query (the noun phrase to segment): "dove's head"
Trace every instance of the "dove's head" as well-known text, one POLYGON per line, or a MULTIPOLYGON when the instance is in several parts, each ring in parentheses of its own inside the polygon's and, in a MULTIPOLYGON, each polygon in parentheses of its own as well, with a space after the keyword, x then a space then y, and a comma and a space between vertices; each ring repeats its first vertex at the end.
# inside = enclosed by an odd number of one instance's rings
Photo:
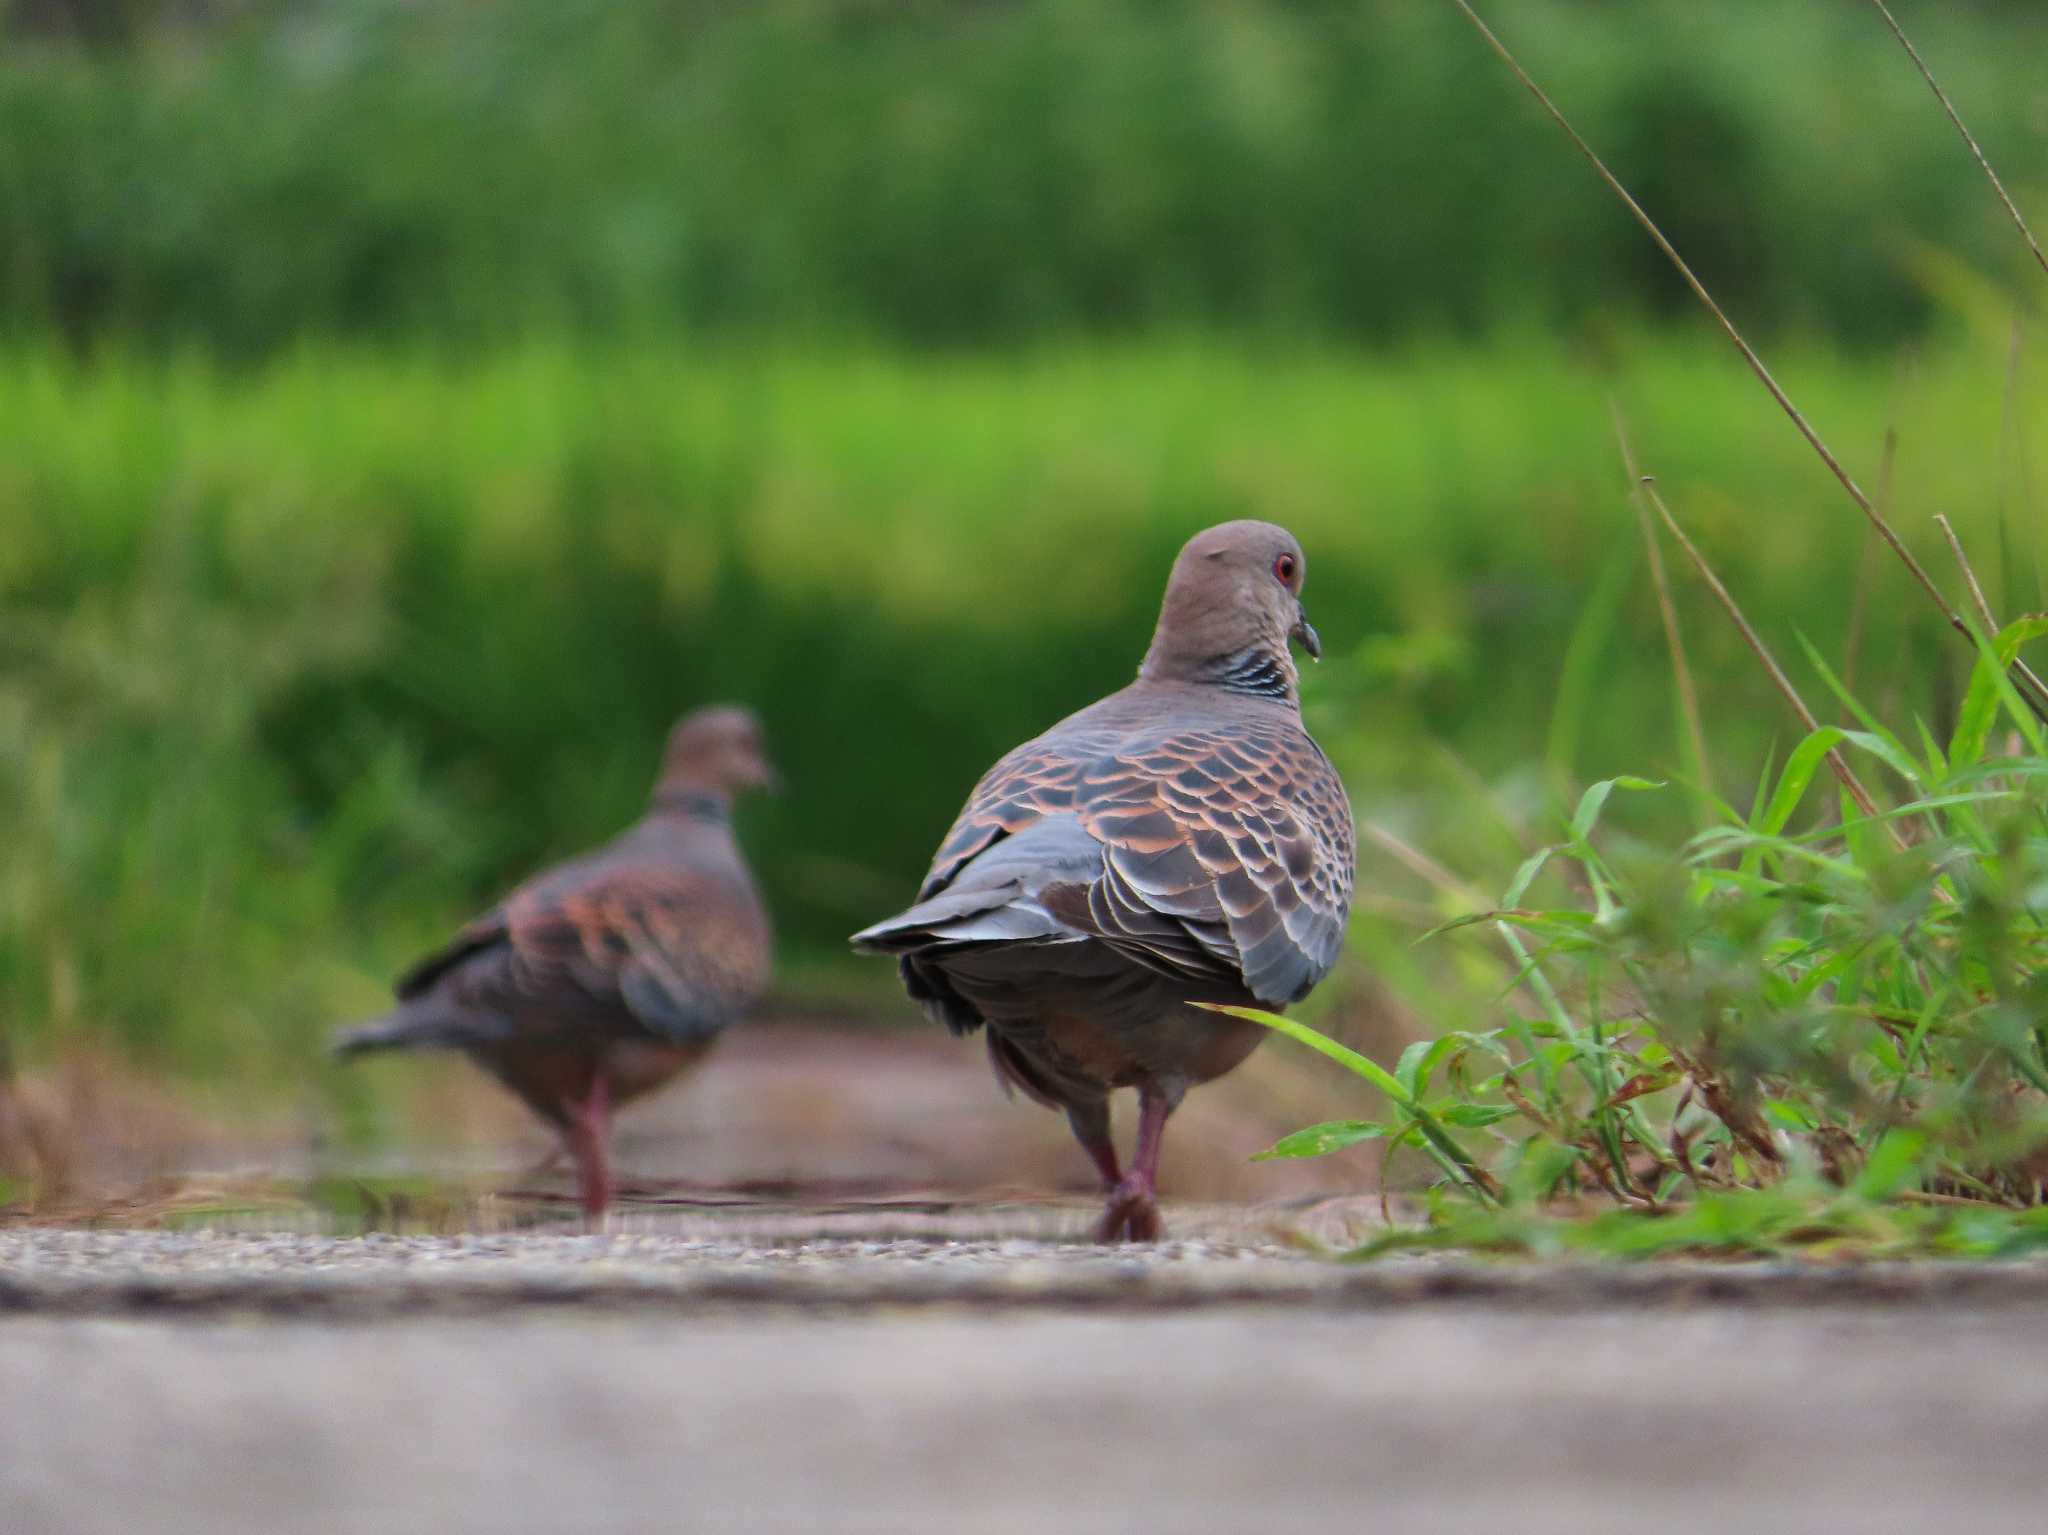
POLYGON ((1312 658, 1320 658, 1321 643, 1300 601, 1306 562, 1298 541, 1284 527, 1241 519, 1200 532, 1183 547, 1173 566, 1155 635, 1139 674, 1146 678, 1214 683, 1247 692, 1292 696, 1297 676, 1289 642, 1297 640, 1312 658))
POLYGON ((738 706, 717 706, 700 709, 683 717, 671 730, 656 792, 695 791, 730 797, 745 789, 773 787, 778 780, 765 752, 760 722, 751 710, 738 706))

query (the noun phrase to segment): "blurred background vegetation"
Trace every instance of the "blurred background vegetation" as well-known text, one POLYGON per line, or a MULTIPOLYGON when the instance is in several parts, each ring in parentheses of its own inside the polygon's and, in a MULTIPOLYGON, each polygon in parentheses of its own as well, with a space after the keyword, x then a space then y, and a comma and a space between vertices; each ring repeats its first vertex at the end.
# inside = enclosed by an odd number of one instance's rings
MULTIPOLYGON (((972 778, 1001 749, 1129 677, 1174 549, 1196 528, 1235 515, 1284 521, 1309 548, 1308 604, 1333 655, 1309 680, 1309 711, 1369 820, 1492 889, 1591 777, 1684 772, 1664 643, 1607 411, 1620 399, 1641 456, 1774 643, 1805 635, 1896 721, 1950 714, 1966 667, 1892 565, 1866 565, 1863 525, 1605 191, 1441 0, 1150 3, 609 0, 18 0, 0 11, 0 1027, 23 1060, 87 1039, 189 1080, 269 1091, 300 1079, 329 1026, 378 1009, 388 974, 532 865, 602 838, 637 813, 667 722, 691 704, 735 697, 761 709, 791 789, 742 817, 785 941, 784 993, 847 1008, 893 997, 891 976, 845 957, 842 935, 905 898, 972 778)), ((1913 71, 1867 7, 1851 0, 1495 0, 1484 9, 1695 263, 1867 485, 1886 429, 1899 433, 1893 504, 1913 540, 1952 515, 2008 614, 2042 605, 2042 525, 2028 465, 2048 465, 2038 361, 2021 340, 2026 254, 1913 71)), ((2048 5, 1905 4, 1906 22, 2037 223, 2048 221, 2048 5)), ((1768 749, 1794 738, 1738 643, 1678 575, 1721 791, 1744 800, 1768 749)), ((1369 849, 1348 997, 1403 1000, 1429 1022, 1459 1004, 1408 947, 1433 900, 1409 869, 1369 849)), ((1650 835, 1682 800, 1616 808, 1650 835)))
MULTIPOLYGON (((244 360, 314 337, 482 346, 545 330, 592 338, 806 335, 969 348, 1169 328, 1377 345, 1530 326, 1584 337, 1628 315, 1683 312, 1678 282, 1480 51, 1465 21, 1442 0, 793 0, 13 0, 0 86, 0 318, 19 335, 183 343, 244 360)), ((1508 0, 1491 8, 1537 74, 1745 318, 1873 348, 1922 334, 1933 313, 1914 261, 1937 250, 2001 274, 2025 261, 1894 42, 1856 0, 1508 0)), ((1985 140, 2019 175, 2048 148, 2039 61, 2048 51, 2048 11, 2031 0, 1910 5, 1908 20, 1985 140)))

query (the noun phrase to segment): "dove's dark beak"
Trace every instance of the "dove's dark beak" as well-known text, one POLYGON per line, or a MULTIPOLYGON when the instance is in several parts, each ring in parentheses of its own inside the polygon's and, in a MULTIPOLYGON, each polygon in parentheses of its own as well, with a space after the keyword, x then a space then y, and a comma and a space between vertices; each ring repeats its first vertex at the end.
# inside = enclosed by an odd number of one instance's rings
POLYGON ((1290 638, 1299 643, 1312 660, 1320 661, 1322 648, 1319 636, 1308 620, 1304 611, 1298 605, 1296 620, 1290 631, 1290 638))

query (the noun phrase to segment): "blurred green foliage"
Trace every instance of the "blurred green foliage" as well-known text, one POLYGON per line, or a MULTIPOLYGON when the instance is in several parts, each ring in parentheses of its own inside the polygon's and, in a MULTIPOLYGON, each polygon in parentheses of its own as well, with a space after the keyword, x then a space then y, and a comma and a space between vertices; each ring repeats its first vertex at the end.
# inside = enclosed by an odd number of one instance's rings
MULTIPOLYGON (((768 0, 496 0, 492 5, 355 0, 166 6, 47 0, 21 6, 0 55, 0 327, 94 339, 197 341, 245 354, 315 335, 482 343, 543 328, 643 339, 656 332, 847 336, 952 345, 1169 326, 1372 342, 1531 323, 1591 328, 1688 304, 1669 271, 1449 5, 1436 0, 1221 0, 1181 6, 1130 0, 768 0)), ((1929 310, 1911 265, 1930 244, 1990 273, 2015 273, 2025 258, 1916 75, 1865 5, 1754 0, 1495 0, 1484 9, 1744 321, 1882 344, 1919 331, 1929 310)), ((2022 198, 2038 206, 2048 149, 2048 12, 2038 5, 1916 4, 1903 16, 2022 198)))
MULTIPOLYGON (((1683 765, 1663 642, 1605 413, 1610 388, 1627 403, 1638 452, 1776 643, 1801 630, 1840 665, 1863 536, 1857 516, 1723 347, 1641 337, 1618 344, 1613 373, 1535 341, 1380 359, 1183 344, 1083 347, 1012 359, 915 361, 866 351, 685 352, 524 346, 477 363, 311 347, 256 372, 108 354, 81 365, 48 348, 0 353, 0 996, 30 1047, 72 1030, 111 1034, 151 1061, 245 1078, 297 1071, 331 1023, 379 1008, 387 975, 529 867, 605 836, 637 814, 670 718, 695 703, 733 697, 758 705, 791 787, 741 816, 784 938, 784 985, 894 989, 886 967, 849 962, 842 935, 904 899, 973 779, 1001 750, 1130 677, 1177 545, 1200 525, 1250 514, 1295 527, 1309 552, 1308 603, 1332 657, 1308 676, 1308 712, 1350 781, 1359 810, 1474 874, 1512 865, 1521 848, 1464 788, 1465 771, 1525 810, 1591 777, 1683 765)), ((1955 516, 2003 605, 2037 605, 2038 526, 2012 524, 2013 583, 1999 569, 2002 345, 1931 353, 1904 379, 1809 349, 1776 359, 1808 409, 1865 466, 1886 420, 1902 425, 1897 498, 1918 541, 1935 506, 1955 516)), ((1879 565, 1866 603, 1859 678, 1888 717, 1943 712, 1940 678, 1968 670, 1893 567, 1879 565)), ((1782 717, 1727 627, 1680 572, 1679 598, 1727 781, 1752 774, 1782 717)), ((1386 983, 1426 1002, 1404 924, 1359 922, 1358 939, 1386 983)), ((1375 852, 1363 873, 1369 900, 1405 878, 1375 852)), ((2024 420, 2032 461, 2048 462, 2048 420, 2024 420)))
MULTIPOLYGON (((1288 523, 1308 545, 1310 606, 1333 655, 1309 680, 1309 711, 1371 819, 1478 877, 1520 857, 1513 830, 1590 778, 1680 765, 1667 661, 1606 416, 1610 390, 1625 401, 1641 456, 1775 641, 1801 631, 1841 665, 1850 628, 1875 707, 1946 720, 1966 669, 1888 564, 1852 622, 1862 525, 1726 349, 1665 323, 1686 302, 1632 225, 1445 3, 709 0, 0 1, 0 1034, 27 1045, 95 1033, 176 1070, 280 1087, 333 1022, 378 1009, 387 975, 522 873, 632 819, 672 717, 714 698, 759 706, 792 788, 742 815, 784 937, 783 985, 895 997, 885 966, 851 966, 841 936, 904 899, 969 784, 1000 750, 1129 677, 1175 548, 1203 524, 1249 514, 1288 523)), ((2029 353, 2007 383, 2008 277, 2025 255, 1915 74, 1863 5, 1495 0, 1483 7, 1696 262, 1867 483, 1884 426, 1902 430, 1896 500, 1916 541, 1933 509, 1954 515, 2007 614, 2043 601, 2026 465, 2048 462, 2029 353)), ((2029 207, 2048 146, 2042 7, 1908 5, 1904 18, 2029 207)), ((1689 641, 1730 782, 1782 736, 1776 701, 1679 572, 1689 641)), ((1399 895, 1354 928, 1375 982, 1440 1022, 1471 999, 1411 955, 1399 895)), ((1368 902, 1398 882, 1369 866, 1368 902)))
POLYGON ((1372 1138, 1419 1149, 1438 1167, 1428 1230, 1384 1232, 1363 1253, 1423 1244, 1647 1256, 1676 1251, 2016 1255, 2048 1244, 2043 1148, 2048 1146, 2048 936, 2040 911, 2048 885, 2048 732, 2007 676, 2016 655, 2048 632, 2048 616, 2034 615, 1986 635, 1951 737, 1906 743, 1828 674, 1829 688, 1863 728, 1820 727, 1759 782, 1748 814, 1722 801, 1680 851, 1657 853, 1596 832, 1616 790, 1653 793, 1663 786, 1631 777, 1593 784, 1493 902, 1473 890, 1452 896, 1470 909, 1436 931, 1485 936, 1471 958, 1501 972, 1482 1028, 1451 1027, 1406 1047, 1392 1072, 1294 1020, 1234 1008, 1341 1063, 1386 1099, 1380 1119, 1330 1121, 1285 1137, 1262 1158, 1320 1156, 1372 1138), (1591 1196, 1636 1216, 1560 1227, 1550 1216, 1591 1196), (1836 798, 1840 815, 1798 834, 1787 827, 1808 798, 1836 798), (1855 796, 1828 780, 1824 759, 1858 775, 1855 796))

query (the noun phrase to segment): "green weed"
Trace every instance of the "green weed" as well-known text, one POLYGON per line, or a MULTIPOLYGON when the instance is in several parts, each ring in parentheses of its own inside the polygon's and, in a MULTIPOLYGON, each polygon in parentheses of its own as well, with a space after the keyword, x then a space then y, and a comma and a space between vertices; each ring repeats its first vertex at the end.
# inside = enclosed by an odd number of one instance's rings
POLYGON ((1439 926, 1436 941, 1496 943, 1509 962, 1495 1023, 1411 1044, 1391 1074, 1294 1021, 1245 1009, 1245 1014, 1330 1055, 1381 1090, 1382 1116, 1318 1126, 1282 1140, 1267 1156, 1320 1155, 1368 1137, 1423 1150, 1442 1172, 1430 1230, 1392 1235, 1372 1247, 1429 1244, 1646 1255, 1673 1250, 1769 1251, 1795 1246, 1863 1251, 2013 1252, 2040 1244, 2048 1228, 2048 888, 2048 740, 2005 676, 2013 657, 2048 621, 2027 618, 1985 644, 1948 739, 1907 745, 1843 692, 1840 697, 1867 729, 1822 728, 1799 742, 1742 813, 1729 805, 1670 857, 1602 837, 1599 824, 1614 790, 1655 791, 1645 780, 1606 780, 1587 790, 1555 840, 1527 857, 1494 906, 1439 926), (1840 748, 1896 792, 1874 816, 1842 798, 1836 823, 1793 829, 1829 750, 1840 748), (1559 1222, 1546 1214, 1590 1196, 1619 1209, 1590 1223, 1559 1222))

